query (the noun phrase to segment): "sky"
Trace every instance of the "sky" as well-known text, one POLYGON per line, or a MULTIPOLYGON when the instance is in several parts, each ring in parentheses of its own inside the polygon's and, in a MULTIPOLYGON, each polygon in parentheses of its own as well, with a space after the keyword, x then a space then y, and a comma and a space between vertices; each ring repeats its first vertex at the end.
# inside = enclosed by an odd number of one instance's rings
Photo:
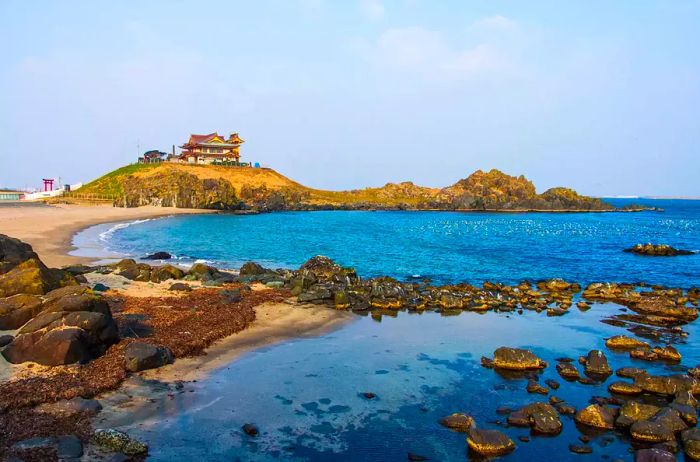
POLYGON ((65 182, 89 181, 110 170, 135 161, 139 152, 154 149, 169 151, 186 141, 190 133, 239 132, 244 141, 241 160, 262 163, 308 186, 330 189, 360 188, 404 180, 435 187, 449 185, 478 169, 496 168, 532 179, 540 192, 552 186, 568 186, 588 195, 637 195, 700 196, 700 0, 587 0, 583 1, 415 0, 106 1, 50 1, 0 0, 0 186, 37 187, 43 177, 60 177, 65 182))

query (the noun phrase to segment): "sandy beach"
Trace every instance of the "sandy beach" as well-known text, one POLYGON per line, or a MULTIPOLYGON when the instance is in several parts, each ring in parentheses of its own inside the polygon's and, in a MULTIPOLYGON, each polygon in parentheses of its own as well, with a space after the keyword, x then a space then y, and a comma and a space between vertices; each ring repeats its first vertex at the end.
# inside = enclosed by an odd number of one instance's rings
POLYGON ((44 263, 51 267, 59 267, 65 265, 90 262, 89 258, 67 255, 73 249, 72 242, 73 236, 82 229, 98 224, 184 214, 203 213, 212 213, 212 210, 169 208, 150 206, 134 208, 120 208, 107 205, 93 205, 89 206, 75 205, 3 204, 0 208, 0 233, 23 240, 32 246, 44 263))
MULTIPOLYGON (((143 385, 154 380, 162 383, 180 380, 195 380, 218 368, 223 367, 245 352, 293 338, 318 335, 339 327, 354 318, 352 314, 314 305, 299 305, 290 300, 283 303, 268 303, 254 307, 256 318, 250 326, 241 332, 219 340, 206 350, 206 355, 179 359, 173 365, 134 375, 119 389, 106 396, 104 420, 114 420, 115 415, 132 422, 141 415, 150 413, 154 408, 145 404, 155 402, 152 387, 143 385), (144 408, 136 414, 125 413, 120 401, 125 397, 143 397, 144 408)), ((73 249, 72 238, 79 230, 98 224, 180 214, 207 213, 211 211, 203 210, 149 207, 129 208, 117 208, 109 206, 46 205, 36 204, 4 204, 0 209, 0 233, 15 237, 31 244, 42 260, 50 266, 56 267, 76 263, 89 263, 91 259, 66 254, 73 249)), ((90 273, 86 275, 91 286, 98 282, 111 287, 110 294, 132 297, 178 297, 184 294, 167 290, 173 281, 159 283, 130 281, 115 274, 90 273)), ((35 374, 50 373, 50 369, 33 363, 12 366, 3 359, 0 363, 0 382, 35 374)), ((128 398, 129 406, 139 408, 138 399, 128 398)), ((202 284, 191 280, 190 285, 196 290, 202 284)), ((253 290, 270 290, 262 285, 256 285, 253 290)))

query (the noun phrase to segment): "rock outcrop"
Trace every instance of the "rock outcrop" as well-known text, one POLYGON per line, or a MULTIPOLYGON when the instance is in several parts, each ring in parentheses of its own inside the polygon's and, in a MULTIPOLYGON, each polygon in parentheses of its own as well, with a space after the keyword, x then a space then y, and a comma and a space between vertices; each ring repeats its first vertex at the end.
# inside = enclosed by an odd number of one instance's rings
POLYGON ((666 244, 654 244, 648 243, 646 244, 637 244, 630 248, 624 249, 624 252, 633 253, 646 256, 669 256, 692 255, 695 253, 688 250, 678 249, 666 244))

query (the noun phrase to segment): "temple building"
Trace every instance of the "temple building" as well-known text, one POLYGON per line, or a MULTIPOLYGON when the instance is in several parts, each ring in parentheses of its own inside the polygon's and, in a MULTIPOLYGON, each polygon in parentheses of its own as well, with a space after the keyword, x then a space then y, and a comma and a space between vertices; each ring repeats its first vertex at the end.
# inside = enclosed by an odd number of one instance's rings
POLYGON ((181 146, 182 152, 179 157, 180 162, 201 164, 224 163, 231 163, 240 164, 240 158, 239 148, 244 141, 239 137, 238 133, 231 134, 227 139, 215 132, 207 135, 200 135, 192 134, 187 143, 181 146))

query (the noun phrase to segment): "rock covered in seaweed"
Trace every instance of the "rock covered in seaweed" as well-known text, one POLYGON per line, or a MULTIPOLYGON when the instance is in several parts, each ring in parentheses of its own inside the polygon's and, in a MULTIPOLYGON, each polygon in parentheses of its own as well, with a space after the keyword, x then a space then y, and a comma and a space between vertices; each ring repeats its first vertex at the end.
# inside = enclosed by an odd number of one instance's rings
POLYGON ((624 249, 624 252, 633 253, 646 256, 669 256, 692 255, 695 253, 688 250, 678 249, 666 244, 656 244, 648 243, 646 244, 637 244, 630 248, 624 249))

